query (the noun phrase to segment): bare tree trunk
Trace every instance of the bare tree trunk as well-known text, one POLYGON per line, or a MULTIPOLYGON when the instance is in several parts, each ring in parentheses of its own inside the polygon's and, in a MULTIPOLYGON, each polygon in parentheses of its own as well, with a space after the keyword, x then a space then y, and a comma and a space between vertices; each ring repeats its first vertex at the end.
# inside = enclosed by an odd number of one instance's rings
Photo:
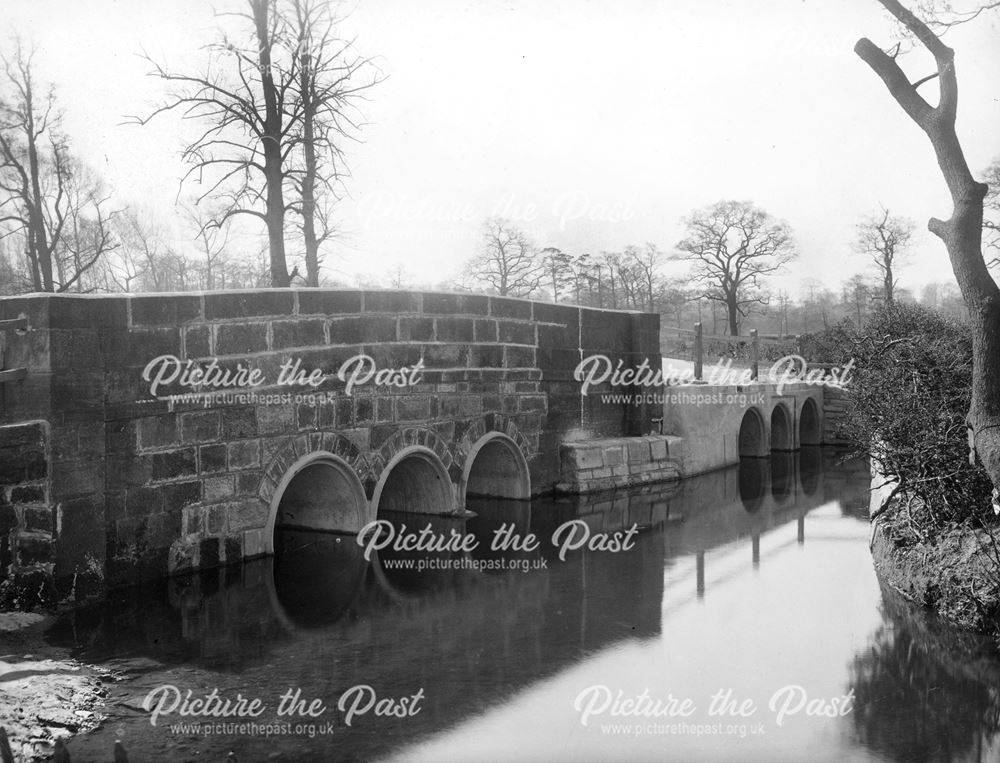
POLYGON ((265 114, 263 133, 264 173, 266 184, 266 221, 269 243, 271 283, 272 287, 288 287, 290 283, 286 262, 284 238, 284 223, 285 205, 282 185, 284 177, 282 166, 282 121, 274 85, 271 58, 272 39, 269 20, 270 0, 250 0, 254 18, 259 49, 259 66, 264 100, 265 114))
POLYGON ((318 242, 315 227, 316 204, 315 189, 317 174, 317 163, 315 139, 315 104, 314 93, 315 81, 310 50, 311 38, 308 17, 302 14, 308 9, 299 9, 300 39, 300 84, 303 113, 303 144, 305 168, 301 189, 301 197, 307 286, 319 287, 318 242))
POLYGON ((954 51, 943 43, 927 26, 896 0, 878 0, 892 15, 907 27, 934 56, 940 87, 939 104, 934 108, 928 104, 892 58, 866 38, 857 41, 855 51, 880 77, 896 101, 929 138, 953 202, 953 211, 949 220, 929 219, 928 228, 944 242, 969 315, 972 333, 973 357, 972 394, 968 425, 972 431, 973 454, 978 456, 995 488, 1000 488, 1000 290, 988 272, 982 252, 983 201, 989 188, 972 177, 955 130, 957 107, 957 81, 954 63, 954 51))
POLYGON ((44 203, 41 189, 37 139, 35 124, 32 81, 30 74, 25 74, 23 81, 25 105, 26 131, 26 139, 31 187, 31 209, 29 213, 31 222, 34 251, 40 270, 42 291, 54 292, 52 261, 52 253, 48 243, 43 210, 44 203))
POLYGON ((737 296, 735 292, 726 292, 726 305, 728 317, 728 322, 729 332, 731 336, 738 336, 739 332, 738 317, 738 309, 737 296))

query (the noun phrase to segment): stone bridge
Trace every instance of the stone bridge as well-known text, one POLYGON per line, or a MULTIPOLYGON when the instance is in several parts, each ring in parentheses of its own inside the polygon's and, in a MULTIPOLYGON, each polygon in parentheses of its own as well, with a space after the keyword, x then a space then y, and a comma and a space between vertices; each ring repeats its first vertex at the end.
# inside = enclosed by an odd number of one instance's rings
POLYGON ((663 430, 680 439, 671 448, 684 478, 740 463, 742 458, 770 458, 773 453, 798 451, 802 446, 841 444, 836 430, 839 420, 825 405, 827 386, 802 382, 780 384, 761 381, 747 384, 689 384, 667 388, 664 393, 663 430))
POLYGON ((464 294, 315 289, 130 296, 34 295, 0 300, 0 321, 4 339, 0 415, 0 578, 36 572, 55 579, 60 597, 137 579, 230 563, 271 552, 276 525, 355 532, 382 511, 460 513, 468 495, 524 498, 553 490, 559 479, 562 441, 649 434, 660 408, 601 400, 602 386, 583 396, 572 371, 585 355, 602 354, 630 366, 659 356, 658 316, 464 294))

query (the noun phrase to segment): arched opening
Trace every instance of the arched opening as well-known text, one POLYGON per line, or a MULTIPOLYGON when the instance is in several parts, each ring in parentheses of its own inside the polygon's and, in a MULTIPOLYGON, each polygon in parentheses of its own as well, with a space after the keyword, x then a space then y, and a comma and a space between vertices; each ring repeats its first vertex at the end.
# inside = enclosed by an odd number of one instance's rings
POLYGON ((427 514, 452 514, 455 510, 454 492, 447 470, 434 452, 419 446, 403 449, 385 468, 374 490, 372 502, 377 518, 381 518, 384 512, 427 514))
POLYGON ((794 449, 792 438, 792 433, 789 421, 789 416, 784 406, 779 404, 774 407, 771 416, 771 426, 770 449, 773 451, 789 451, 794 449))
POLYGON ((273 534, 282 529, 311 530, 345 533, 358 533, 366 522, 367 502, 361 482, 351 467, 341 459, 329 453, 317 452, 304 457, 291 466, 273 496, 268 536, 273 545, 273 534))
POLYGON ((819 445, 821 441, 821 436, 818 410, 815 401, 811 398, 807 398, 804 403, 800 412, 799 429, 799 441, 801 445, 819 445))
POLYGON ((530 498, 530 478, 527 461, 515 442, 505 435, 498 433, 490 433, 479 439, 471 449, 466 461, 461 484, 461 494, 463 498, 499 498, 525 500, 530 498))
POLYGON ((738 445, 740 457, 762 457, 767 455, 767 450, 765 446, 763 422, 759 413, 754 407, 744 413, 739 432, 738 445))

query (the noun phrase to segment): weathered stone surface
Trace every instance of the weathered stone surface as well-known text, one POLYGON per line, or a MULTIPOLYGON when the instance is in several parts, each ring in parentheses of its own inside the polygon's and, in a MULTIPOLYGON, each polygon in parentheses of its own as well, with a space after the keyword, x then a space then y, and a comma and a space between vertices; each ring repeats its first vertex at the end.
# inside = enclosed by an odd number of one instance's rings
MULTIPOLYGON (((23 359, 34 368, 28 380, 6 397, 7 408, 0 413, 0 505, 30 506, 32 527, 42 527, 50 502, 80 501, 79 518, 93 508, 94 537, 80 535, 88 549, 107 548, 117 569, 131 577, 233 561, 262 552, 270 540, 261 536, 271 497, 292 463, 322 449, 347 461, 370 492, 399 447, 428 447, 456 483, 472 443, 492 429, 510 436, 526 455, 535 492, 551 488, 559 477, 559 441, 568 432, 621 435, 649 431, 644 420, 618 405, 582 398, 572 372, 581 355, 593 351, 630 362, 639 353, 656 354, 655 319, 482 295, 308 289, 81 299, 70 295, 0 300, 0 314, 28 314, 33 330, 10 339, 5 359, 23 359), (259 367, 270 385, 252 391, 257 395, 315 394, 317 399, 202 407, 201 402, 149 401, 149 384, 140 377, 147 361, 162 353, 204 359, 220 354, 222 368, 259 367), (335 376, 345 361, 362 352, 373 357, 378 369, 397 369, 424 361, 424 376, 411 388, 365 380, 350 390, 335 376), (279 367, 291 357, 300 358, 304 370, 320 369, 325 377, 319 389, 274 387, 279 367), (19 416, 48 421, 35 431, 3 432, 19 416), (50 443, 43 433, 49 426, 54 434, 50 443)), ((657 469, 645 465, 635 446, 621 445, 622 463, 597 465, 609 473, 589 476, 594 486, 602 480, 660 478, 670 467, 665 445, 657 469)), ((160 395, 191 391, 175 381, 159 390, 160 395)), ((8 544, 0 553, 11 560, 16 550, 8 544)), ((7 510, 0 522, 21 521, 7 510)))

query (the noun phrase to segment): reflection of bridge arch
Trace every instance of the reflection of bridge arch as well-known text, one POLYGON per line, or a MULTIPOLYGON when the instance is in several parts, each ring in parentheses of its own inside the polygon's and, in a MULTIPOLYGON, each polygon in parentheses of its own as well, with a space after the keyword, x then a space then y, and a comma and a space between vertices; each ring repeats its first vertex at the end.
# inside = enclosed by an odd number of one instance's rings
POLYGON ((526 458, 514 440, 501 432, 492 431, 485 434, 474 443, 466 456, 459 485, 460 505, 464 505, 468 497, 502 498, 528 500, 531 494, 529 468, 526 458))
POLYGON ((275 554, 267 563, 263 576, 272 610, 283 627, 290 631, 327 626, 340 620, 351 608, 363 586, 368 566, 355 539, 311 532, 290 530, 280 533, 275 544, 275 554))
POLYGON ((755 513, 762 507, 768 481, 768 462, 761 459, 741 459, 738 469, 738 483, 740 498, 745 511, 749 513, 755 513))
POLYGON ((742 419, 738 437, 739 457, 766 457, 768 453, 763 419, 757 408, 752 407, 747 410, 742 419))
POLYGON ((371 506, 375 517, 386 511, 426 514, 453 514, 456 508, 454 490, 447 469, 435 451, 421 445, 412 445, 401 450, 387 463, 377 481, 372 496, 371 506))
POLYGON ((783 504, 794 492, 795 482, 794 454, 787 452, 773 453, 770 462, 771 495, 777 505, 783 504))
POLYGON ((369 510, 363 487, 354 469, 343 458, 326 451, 316 451, 304 455, 287 467, 271 496, 265 538, 268 552, 273 553, 275 530, 283 528, 309 529, 343 533, 358 533, 366 522, 369 510))

